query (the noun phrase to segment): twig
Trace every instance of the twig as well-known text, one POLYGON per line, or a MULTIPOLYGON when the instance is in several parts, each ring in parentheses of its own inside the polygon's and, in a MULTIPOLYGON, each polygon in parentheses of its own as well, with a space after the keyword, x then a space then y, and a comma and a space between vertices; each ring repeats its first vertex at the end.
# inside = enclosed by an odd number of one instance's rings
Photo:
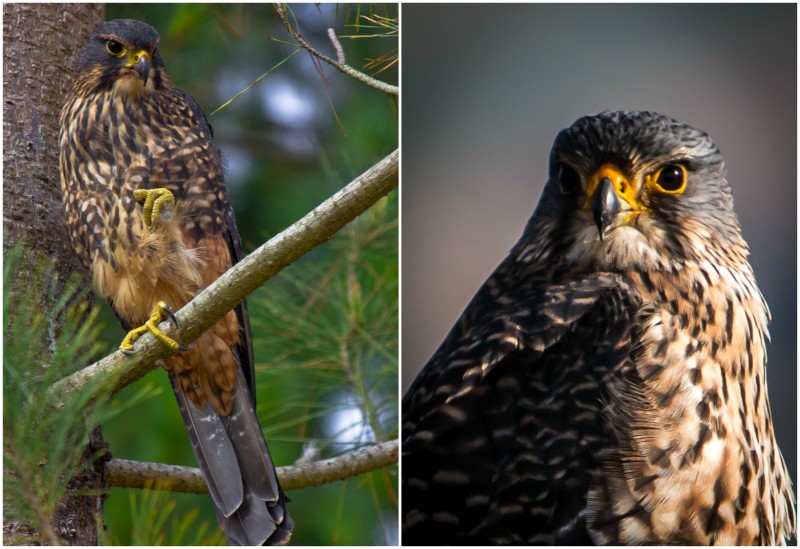
POLYGON ((340 64, 346 64, 344 52, 342 47, 336 36, 335 32, 333 28, 328 28, 328 34, 329 38, 337 54, 337 59, 340 64))
POLYGON ((319 59, 329 64, 345 74, 375 89, 394 96, 399 96, 399 88, 396 86, 392 86, 369 76, 361 72, 346 64, 339 62, 320 52, 307 43, 303 37, 293 28, 286 14, 285 9, 283 4, 278 3, 274 4, 276 12, 287 30, 300 46, 319 59))
MULTIPOLYGON (((330 239, 344 226, 397 186, 399 151, 395 150, 300 220, 271 239, 230 269, 197 295, 193 300, 175 314, 181 328, 176 330, 170 322, 163 322, 158 327, 168 335, 187 345, 195 340, 236 306, 239 302, 273 276, 312 249, 330 239)), ((58 398, 67 398, 74 390, 95 379, 115 380, 113 391, 117 391, 140 378, 156 367, 155 361, 169 356, 172 352, 147 332, 136 343, 136 353, 131 356, 116 352, 53 385, 51 390, 58 398)))
MULTIPOLYGON (((286 491, 311 487, 346 479, 395 464, 398 460, 398 441, 394 440, 361 449, 330 459, 276 468, 282 486, 286 491)), ((183 466, 169 465, 120 459, 110 459, 106 466, 106 473, 110 486, 117 487, 164 490, 173 492, 194 493, 207 493, 207 486, 199 469, 183 466)))

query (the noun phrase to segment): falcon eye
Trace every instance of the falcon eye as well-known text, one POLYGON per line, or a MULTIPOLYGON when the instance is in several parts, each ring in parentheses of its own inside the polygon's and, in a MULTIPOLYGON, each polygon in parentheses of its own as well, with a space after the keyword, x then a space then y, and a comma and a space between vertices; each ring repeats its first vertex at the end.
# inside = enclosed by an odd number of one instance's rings
POLYGON ((116 41, 112 40, 108 40, 106 43, 106 48, 108 52, 112 55, 116 57, 122 57, 125 53, 125 49, 123 45, 116 41))
POLYGON ((576 171, 571 167, 565 164, 560 164, 558 168, 558 175, 559 187, 562 194, 569 195, 578 191, 580 187, 580 178, 576 171))
POLYGON ((682 193, 685 189, 687 176, 685 166, 678 164, 669 164, 658 171, 655 176, 654 181, 656 190, 668 194, 677 194, 682 193))

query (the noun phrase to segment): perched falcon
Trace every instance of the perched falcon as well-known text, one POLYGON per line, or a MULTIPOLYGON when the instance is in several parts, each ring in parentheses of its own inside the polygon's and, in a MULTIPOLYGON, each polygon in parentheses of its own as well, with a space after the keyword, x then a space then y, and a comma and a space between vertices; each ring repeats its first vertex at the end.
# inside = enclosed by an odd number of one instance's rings
POLYGON ((159 36, 151 26, 131 19, 106 22, 94 31, 78 56, 75 76, 60 118, 60 171, 69 237, 76 253, 91 272, 95 286, 106 297, 125 328, 131 331, 120 348, 133 353, 133 343, 143 331, 151 331, 164 343, 181 352, 164 361, 197 459, 208 485, 220 525, 232 543, 247 545, 288 542, 293 524, 286 511, 286 501, 254 410, 254 374, 249 322, 245 301, 186 349, 156 329, 158 323, 190 300, 241 258, 239 237, 224 182, 221 157, 213 142, 211 128, 194 99, 172 83, 157 48, 159 36))
POLYGON ((403 399, 402 544, 635 544, 724 545, 785 543, 795 532, 794 498, 788 474, 774 437, 765 374, 768 308, 756 284, 734 210, 721 154, 706 133, 661 115, 648 112, 608 112, 582 118, 557 136, 550 156, 549 177, 539 204, 518 243, 475 296, 436 353, 416 379, 403 399))

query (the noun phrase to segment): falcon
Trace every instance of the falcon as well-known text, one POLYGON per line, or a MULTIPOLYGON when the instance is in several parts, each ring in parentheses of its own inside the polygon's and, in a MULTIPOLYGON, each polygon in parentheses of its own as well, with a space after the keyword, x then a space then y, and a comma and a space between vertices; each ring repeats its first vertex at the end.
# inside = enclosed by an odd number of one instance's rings
POLYGON ((475 544, 656 544, 701 545, 784 544, 795 532, 794 498, 788 473, 774 436, 766 382, 767 306, 757 286, 737 219, 721 153, 706 133, 653 112, 605 112, 581 118, 557 136, 550 157, 548 182, 520 240, 472 300, 448 336, 412 384, 402 402, 402 542, 406 545, 475 544))
POLYGON ((172 83, 157 48, 159 36, 151 26, 135 20, 112 20, 95 29, 76 58, 76 73, 61 114, 59 138, 61 184, 71 247, 91 273, 95 287, 106 298, 128 333, 120 348, 127 353, 135 352, 135 340, 147 330, 178 353, 164 361, 188 434, 209 490, 220 526, 233 544, 285 543, 290 538, 293 523, 286 511, 286 501, 255 413, 254 366, 248 314, 245 301, 187 348, 158 330, 157 325, 178 310, 241 258, 241 247, 233 213, 224 182, 222 161, 206 118, 192 97, 172 83))

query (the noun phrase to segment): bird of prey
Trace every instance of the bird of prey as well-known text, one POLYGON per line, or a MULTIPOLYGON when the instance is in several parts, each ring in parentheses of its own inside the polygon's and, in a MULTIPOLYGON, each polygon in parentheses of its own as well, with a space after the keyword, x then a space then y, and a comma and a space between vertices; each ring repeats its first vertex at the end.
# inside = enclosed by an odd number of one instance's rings
POLYGON ((736 216, 721 153, 705 132, 652 112, 606 112, 581 118, 557 136, 550 156, 549 177, 538 205, 518 243, 476 295, 403 398, 402 515, 404 544, 635 544, 784 544, 795 532, 794 498, 787 471, 773 433, 765 372, 768 308, 756 284, 736 216))
POLYGON ((92 274, 93 281, 129 333, 120 348, 134 353, 134 341, 147 330, 179 353, 164 360, 191 443, 210 492, 220 525, 232 544, 285 543, 290 538, 293 523, 255 412, 253 356, 248 315, 244 301, 187 349, 158 330, 157 324, 179 309, 241 258, 240 241, 224 181, 221 157, 212 140, 212 130, 195 100, 171 82, 157 47, 159 36, 151 26, 135 20, 112 20, 95 29, 76 59, 76 74, 60 117, 60 170, 68 233, 73 249, 92 274))

